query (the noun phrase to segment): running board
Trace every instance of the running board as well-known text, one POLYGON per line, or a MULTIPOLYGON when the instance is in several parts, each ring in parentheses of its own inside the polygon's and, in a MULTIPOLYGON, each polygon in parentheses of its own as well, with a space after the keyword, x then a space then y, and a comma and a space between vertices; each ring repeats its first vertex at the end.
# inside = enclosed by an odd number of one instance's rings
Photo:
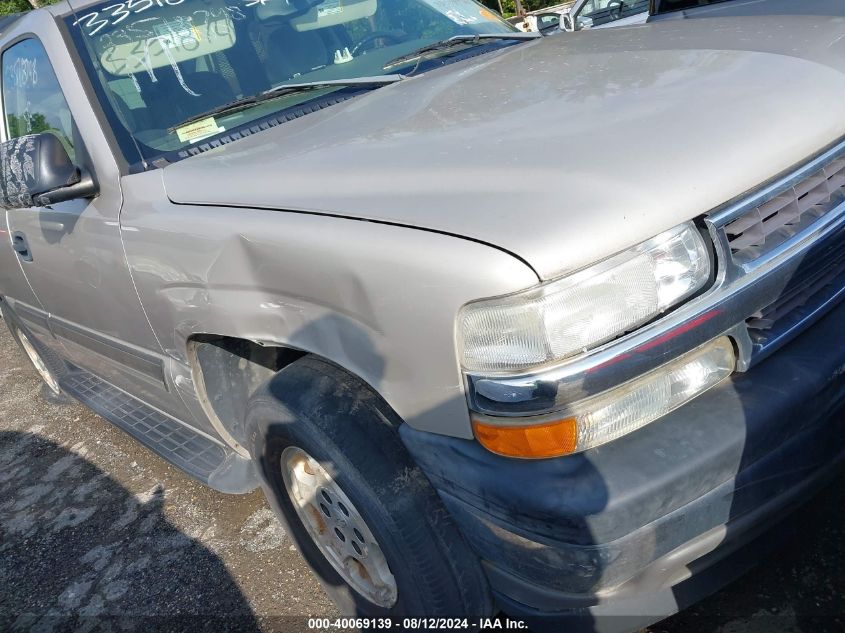
POLYGON ((194 478, 221 492, 239 494, 250 492, 259 486, 251 460, 242 457, 230 449, 195 431, 84 370, 73 367, 59 379, 61 389, 93 411, 130 435, 160 456, 194 478))

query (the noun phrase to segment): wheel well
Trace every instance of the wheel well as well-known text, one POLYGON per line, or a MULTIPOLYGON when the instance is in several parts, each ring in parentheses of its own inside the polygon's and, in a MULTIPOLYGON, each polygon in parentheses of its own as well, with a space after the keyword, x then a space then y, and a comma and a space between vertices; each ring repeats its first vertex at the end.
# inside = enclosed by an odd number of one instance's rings
POLYGON ((188 354, 192 369, 196 391, 203 409, 221 436, 240 453, 248 456, 248 451, 244 445, 245 439, 244 423, 248 401, 254 392, 278 371, 307 353, 300 350, 279 346, 270 346, 239 338, 211 335, 199 335, 188 340, 188 354))

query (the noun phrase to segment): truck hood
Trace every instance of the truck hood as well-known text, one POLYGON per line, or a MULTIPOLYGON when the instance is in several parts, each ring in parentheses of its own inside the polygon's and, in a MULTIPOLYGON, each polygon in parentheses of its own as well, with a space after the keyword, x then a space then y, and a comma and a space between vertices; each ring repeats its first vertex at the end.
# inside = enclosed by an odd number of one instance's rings
POLYGON ((845 135, 845 119, 838 105, 845 101, 845 20, 837 16, 780 16, 670 20, 628 28, 556 35, 439 69, 372 92, 168 166, 162 172, 169 198, 177 203, 252 207, 318 213, 393 223, 453 234, 494 245, 526 261, 543 280, 577 269, 713 209, 803 161, 845 135))

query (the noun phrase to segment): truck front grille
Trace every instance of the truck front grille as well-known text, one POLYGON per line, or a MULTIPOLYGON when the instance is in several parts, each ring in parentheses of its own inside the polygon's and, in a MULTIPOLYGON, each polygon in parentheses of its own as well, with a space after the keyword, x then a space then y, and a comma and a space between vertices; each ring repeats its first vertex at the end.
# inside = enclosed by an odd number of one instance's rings
POLYGON ((845 156, 835 160, 779 193, 769 200, 751 209, 724 227, 734 261, 741 264, 749 262, 767 253, 803 230, 845 201, 845 156))
POLYGON ((822 316, 845 296, 845 235, 841 230, 838 236, 815 251, 811 251, 785 283, 783 290, 776 300, 747 319, 746 323, 754 346, 755 356, 761 355, 785 342, 822 316))

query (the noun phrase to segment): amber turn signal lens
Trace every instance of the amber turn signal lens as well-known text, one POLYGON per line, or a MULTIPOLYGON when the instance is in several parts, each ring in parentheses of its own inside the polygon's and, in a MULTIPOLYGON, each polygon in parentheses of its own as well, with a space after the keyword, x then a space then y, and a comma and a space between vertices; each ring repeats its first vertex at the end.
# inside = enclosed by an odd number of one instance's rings
POLYGON ((567 418, 529 426, 501 426, 488 424, 477 420, 472 421, 476 437, 483 446, 492 452, 509 457, 534 459, 556 457, 572 453, 576 450, 577 436, 576 418, 567 418))

